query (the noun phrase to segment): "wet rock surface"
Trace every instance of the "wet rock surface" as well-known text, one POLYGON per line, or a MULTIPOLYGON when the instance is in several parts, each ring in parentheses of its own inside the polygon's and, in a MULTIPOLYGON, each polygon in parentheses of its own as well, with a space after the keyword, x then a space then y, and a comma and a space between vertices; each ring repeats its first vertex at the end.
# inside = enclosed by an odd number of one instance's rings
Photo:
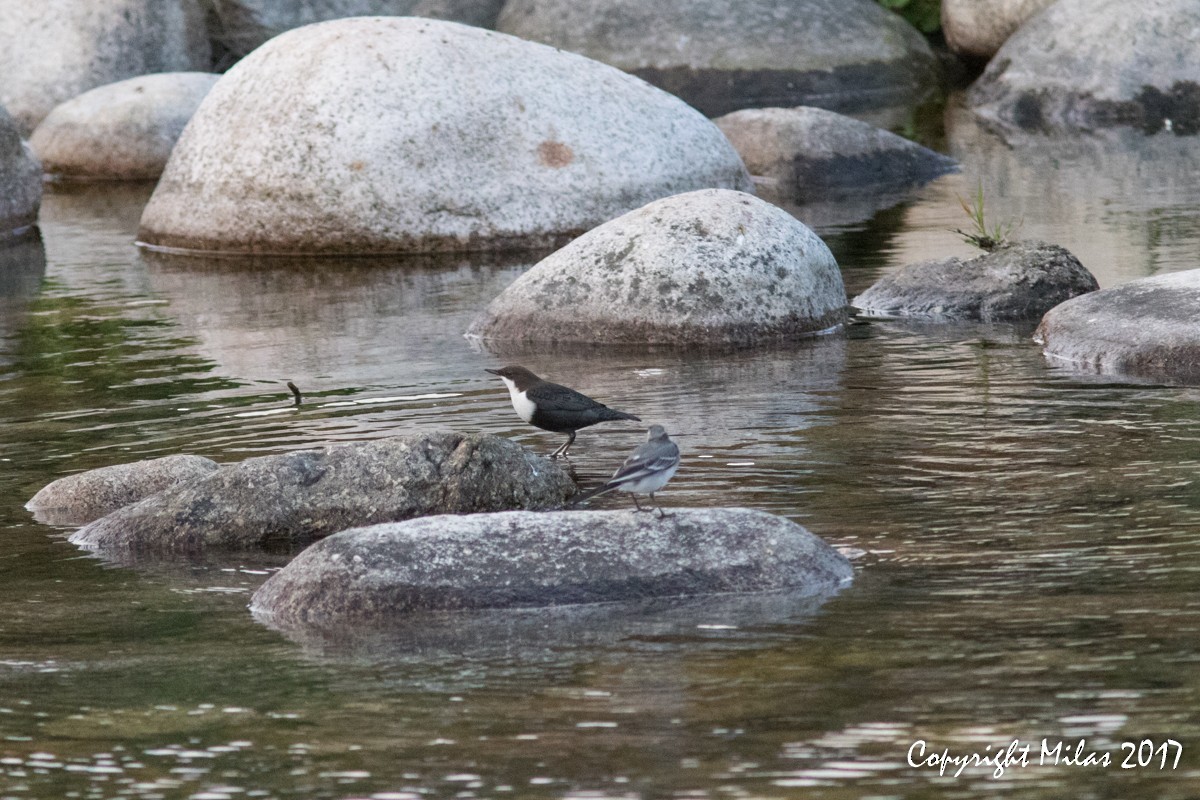
POLYGON ((921 35, 898 16, 867 0, 750 0, 739 3, 735 14, 725 2, 610 0, 582 4, 573 0, 509 0, 496 24, 498 30, 588 56, 637 75, 678 96, 712 117, 741 108, 786 105, 816 105, 843 110, 907 102, 930 91, 937 81, 936 59, 921 35))
POLYGON ((223 467, 205 477, 156 494, 139 503, 121 509, 75 532, 70 541, 95 550, 145 550, 196 553, 208 550, 241 551, 298 549, 334 532, 355 526, 407 519, 421 515, 557 507, 574 492, 574 481, 556 464, 527 452, 513 442, 489 435, 439 432, 262 457, 223 467))
POLYGON ((100 468, 58 479, 42 489, 25 505, 39 521, 60 525, 84 525, 168 488, 208 474, 220 468, 216 462, 199 456, 184 454, 100 468))
POLYGON ((502 34, 448 22, 400 17, 369 17, 326 22, 283 33, 237 64, 214 87, 184 132, 142 217, 140 238, 159 247, 251 253, 348 253, 478 251, 550 247, 652 199, 705 187, 750 188, 750 179, 732 146, 711 122, 682 101, 606 65, 502 34))
POLYGON ((492 343, 574 342, 611 344, 746 345, 823 331, 844 322, 846 300, 841 275, 833 255, 817 235, 782 209, 739 191, 707 190, 668 197, 601 225, 535 265, 500 294, 472 324, 466 335, 492 343))
POLYGON ((4 107, 0 105, 0 247, 5 239, 36 223, 42 197, 42 168, 32 151, 22 139, 17 124, 4 107))
POLYGON ((915 186, 957 169, 957 161, 892 133, 846 116, 819 108, 783 108, 746 109, 719 118, 713 121, 731 141, 764 195, 781 197, 792 203, 808 203, 915 186))
POLYGON ((819 594, 850 580, 853 570, 846 558, 802 527, 784 518, 746 508, 677 510, 667 518, 627 511, 518 512, 460 516, 440 516, 344 531, 313 545, 271 578, 254 594, 250 608, 261 619, 279 627, 320 626, 384 620, 419 611, 546 606, 803 587, 819 594))
POLYGON ((220 76, 208 73, 182 72, 142 76, 95 88, 57 106, 32 133, 30 144, 41 160, 44 172, 58 177, 88 179, 154 179, 160 175, 182 131, 200 103, 220 76))
POLYGON ((22 136, 27 136, 55 106, 87 90, 135 76, 161 72, 209 69, 211 53, 201 4, 191 0, 59 0, 0 0, 0 101, 17 120, 22 136))
POLYGON ((1140 279, 1080 297, 1055 307, 1046 314, 1033 336, 1051 359, 1086 371, 1200 385, 1200 269, 1140 279))
POLYGON ((978 114, 1001 127, 1029 131, 1045 131, 1132 126, 1151 132, 1168 129, 1178 133, 1200 133, 1200 63, 1193 56, 1197 45, 1194 27, 1179 21, 1193 18, 1197 10, 1195 0, 1148 0, 1134 4, 1113 0, 1060 0, 1022 26, 1003 45, 967 94, 968 103, 978 114))
POLYGON ((850 302, 867 315, 906 316, 987 322, 1011 322, 1037 319, 1051 308, 1068 299, 1099 289, 1096 279, 1070 252, 1059 246, 1035 241, 1018 241, 966 261, 956 258, 908 265, 884 277, 850 302))

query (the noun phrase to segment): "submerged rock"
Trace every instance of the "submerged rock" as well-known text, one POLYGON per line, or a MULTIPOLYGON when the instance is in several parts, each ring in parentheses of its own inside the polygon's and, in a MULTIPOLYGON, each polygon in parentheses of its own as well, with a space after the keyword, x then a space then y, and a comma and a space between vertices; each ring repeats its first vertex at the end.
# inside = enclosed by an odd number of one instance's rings
POLYGON ((25 506, 41 522, 58 525, 83 525, 173 486, 210 473, 218 469, 219 465, 210 459, 193 455, 174 455, 95 469, 58 479, 41 489, 25 506))
POLYGON ((22 135, 27 136, 55 106, 90 89, 130 77, 159 72, 208 69, 211 56, 202 6, 194 0, 102 0, 0 0, 0 101, 18 121, 22 135))
POLYGON ((232 68, 209 93, 182 136, 142 217, 140 236, 145 243, 163 247, 250 253, 341 253, 494 250, 551 246, 652 199, 704 187, 750 188, 750 179, 736 153, 716 126, 682 101, 606 65, 509 36, 448 22, 400 17, 338 19, 278 35, 232 68))
POLYGON ((40 164, 30 148, 22 139, 16 123, 4 107, 0 104, 0 241, 36 223, 42 197, 42 172, 40 164))
POLYGON ((918 185, 957 169, 957 161, 892 133, 843 115, 818 108, 817 107, 746 109, 713 120, 731 141, 751 174, 764 191, 798 204, 863 194, 875 195, 880 192, 918 185))
POLYGON ((1052 4, 1056 0, 941 0, 940 16, 942 30, 948 47, 960 56, 979 61, 988 61, 1004 43, 1024 22, 1052 4))
POLYGON ((1067 250, 1059 246, 1036 241, 1017 241, 965 261, 955 258, 908 265, 880 279, 865 292, 851 299, 851 305, 870 315, 929 317, 987 322, 1012 322, 1037 319, 1049 309, 1068 299, 1099 289, 1095 277, 1067 250))
POLYGON ((484 27, 492 27, 505 0, 301 0, 210 0, 215 12, 217 26, 216 39, 236 56, 244 56, 270 39, 286 31, 306 25, 341 18, 364 16, 413 16, 448 20, 484 27))
POLYGON ((253 596, 250 609, 259 617, 281 627, 378 621, 418 611, 544 606, 803 587, 817 593, 836 588, 853 577, 850 562, 823 541, 788 519, 745 508, 679 510, 667 518, 624 511, 519 512, 462 516, 442 516, 343 531, 310 547, 267 581, 253 596))
POLYGON ((220 76, 208 73, 182 72, 141 76, 95 88, 57 106, 33 132, 30 143, 41 160, 44 172, 58 177, 90 179, 153 179, 159 177, 182 131, 200 103, 220 76))
POLYGON ((569 342, 615 344, 679 344, 744 345, 827 330, 844 321, 846 299, 840 271, 831 251, 816 234, 783 210, 747 194, 722 190, 704 190, 661 199, 595 228, 537 264, 503 291, 471 325, 467 336, 500 343, 569 342))
POLYGON ((1135 280, 1069 301, 1049 310, 1033 335, 1048 356, 1083 370, 1200 385, 1200 268, 1135 280))
POLYGON ((1194 25, 1180 22, 1194 19, 1199 8, 1195 0, 1144 0, 1135 4, 1119 0, 1059 0, 1025 24, 1005 42, 968 93, 968 103, 979 114, 1001 126, 1024 130, 1084 129, 1131 125, 1151 132, 1168 128, 1178 133, 1200 133, 1200 61, 1194 57, 1198 37, 1194 25))
POLYGON ((936 58, 919 32, 872 0, 741 0, 734 13, 724 0, 596 0, 584 3, 573 0, 508 0, 497 23, 498 30, 588 56, 637 75, 677 95, 711 117, 741 108, 806 104, 846 110, 910 103, 933 90, 938 79, 936 58))
POLYGON ((298 549, 334 532, 351 527, 437 514, 557 507, 575 491, 573 482, 558 465, 537 457, 512 442, 490 435, 442 432, 349 444, 250 459, 218 470, 203 478, 163 491, 135 505, 124 508, 77 531, 70 541, 97 550, 151 550, 199 553, 208 549, 234 551, 298 549))

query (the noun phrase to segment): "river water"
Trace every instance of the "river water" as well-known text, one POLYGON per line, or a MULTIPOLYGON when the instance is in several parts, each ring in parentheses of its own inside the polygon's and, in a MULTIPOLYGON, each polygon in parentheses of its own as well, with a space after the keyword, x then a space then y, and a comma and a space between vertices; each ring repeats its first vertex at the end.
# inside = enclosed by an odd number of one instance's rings
MULTIPOLYGON (((443 428, 490 431, 547 452, 560 442, 517 421, 501 384, 483 371, 506 360, 475 349, 461 335, 475 313, 529 265, 530 259, 223 261, 147 255, 131 245, 150 186, 53 187, 45 198, 40 236, 4 250, 0 277, 0 798, 368 798, 466 797, 901 798, 1196 798, 1200 785, 1200 390, 1077 373, 1045 361, 1024 327, 874 322, 794 345, 732 354, 658 351, 540 353, 521 360, 536 371, 667 427, 686 454, 683 469, 659 498, 668 506, 744 505, 790 516, 850 555, 856 581, 825 602, 774 595, 419 620, 392 631, 293 640, 255 623, 245 605, 277 561, 111 564, 67 543, 68 530, 35 522, 22 505, 44 483, 73 471, 185 451, 228 462, 259 454, 443 428), (1007 768, 909 765, 936 754, 992 756, 1016 741, 1007 768), (305 404, 291 408, 286 379, 305 390, 305 404)), ((1133 135, 1003 143, 951 112, 941 146, 964 167, 884 209, 865 203, 794 209, 831 244, 853 295, 890 270, 917 259, 974 254, 951 230, 967 224, 958 199, 983 185, 989 218, 1020 222, 1017 235, 1066 245, 1107 285, 1200 265, 1200 138, 1133 135)), ((642 436, 640 427, 613 424, 581 432, 572 459, 585 483, 607 475, 642 436)))

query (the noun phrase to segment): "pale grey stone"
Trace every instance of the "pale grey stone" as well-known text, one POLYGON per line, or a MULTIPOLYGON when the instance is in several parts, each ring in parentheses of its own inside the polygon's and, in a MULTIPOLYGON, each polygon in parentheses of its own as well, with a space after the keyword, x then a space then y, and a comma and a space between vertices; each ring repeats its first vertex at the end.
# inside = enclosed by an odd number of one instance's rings
POLYGON ((1200 385, 1200 268, 1140 279, 1070 300, 1050 310, 1043 318, 1033 337, 1053 361, 1067 364, 1084 371, 1200 385))
POLYGON ((980 115, 1003 128, 1039 131, 1101 128, 1128 124, 1151 132, 1169 127, 1177 133, 1200 132, 1200 60, 1194 57, 1200 42, 1200 30, 1193 22, 1200 14, 1200 0, 1145 0, 1133 4, 1122 0, 1059 0, 1017 30, 998 51, 968 93, 968 103, 980 115))
POLYGON ((95 469, 58 479, 42 489, 25 505, 39 521, 57 525, 84 525, 168 488, 208 474, 218 469, 219 465, 212 460, 194 455, 174 455, 95 469))
POLYGON ((652 199, 708 186, 750 188, 749 177, 732 146, 711 122, 676 98, 605 65, 510 36, 450 22, 409 18, 374 17, 337 20, 290 31, 273 39, 231 69, 209 93, 182 136, 143 215, 140 236, 148 244, 177 248, 247 252, 337 253, 490 250, 551 246, 652 199))
POLYGON ((991 58, 1010 36, 1026 21, 1052 4, 1056 0, 941 0, 940 14, 942 31, 948 46, 953 52, 970 59, 985 61, 991 58))
POLYGON ((701 190, 659 200, 595 228, 538 263, 501 293, 471 325, 466 336, 494 343, 712 344, 740 346, 828 330, 844 321, 846 298, 840 271, 831 251, 817 235, 785 211, 745 193, 723 190, 701 190))
POLYGON ((0 0, 0 101, 16 119, 22 134, 26 137, 55 106, 90 89, 137 75, 168 71, 208 70, 211 57, 203 10, 197 0, 0 0))
POLYGON ((117 511, 75 532, 70 541, 95 550, 180 552, 278 550, 298 549, 328 534, 350 527, 425 515, 558 506, 574 492, 574 482, 557 464, 535 456, 511 441, 488 435, 441 432, 330 446, 321 449, 261 457, 225 466, 205 477, 171 488, 117 511))
POLYGON ((11 235, 20 232, 36 223, 42 196, 42 168, 31 148, 22 139, 16 123, 4 107, 0 104, 0 244, 11 235))
POLYGON ((922 35, 898 16, 871 0, 741 0, 734 6, 724 0, 593 0, 508 0, 497 23, 498 30, 586 55, 637 75, 677 95, 711 117, 749 106, 816 105, 842 110, 906 104, 935 90, 938 74, 936 59, 922 35))
POLYGON ((62 178, 97 179, 153 179, 159 177, 179 136, 202 100, 220 76, 212 73, 182 72, 141 76, 92 89, 56 107, 33 132, 29 143, 40 159, 45 173, 62 178))
POLYGON ((851 305, 871 315, 910 316, 986 322, 1012 322, 1038 319, 1049 309, 1068 299, 1098 289, 1095 277, 1068 251, 1060 246, 1034 241, 1016 241, 966 261, 956 258, 910 264, 887 275, 851 301, 851 305))
POLYGON ((890 132, 835 112, 811 107, 749 109, 738 111, 713 120, 735 147, 763 195, 776 195, 791 203, 805 204, 832 198, 878 193, 921 184, 958 168, 954 160, 890 132))
POLYGON ((253 596, 250 609, 261 619, 279 627, 328 626, 381 621, 419 611, 550 606, 665 597, 802 588, 818 594, 848 583, 854 571, 846 558, 816 536, 786 518, 744 508, 681 509, 666 518, 629 511, 518 512, 434 517, 343 531, 311 546, 265 583, 253 596))

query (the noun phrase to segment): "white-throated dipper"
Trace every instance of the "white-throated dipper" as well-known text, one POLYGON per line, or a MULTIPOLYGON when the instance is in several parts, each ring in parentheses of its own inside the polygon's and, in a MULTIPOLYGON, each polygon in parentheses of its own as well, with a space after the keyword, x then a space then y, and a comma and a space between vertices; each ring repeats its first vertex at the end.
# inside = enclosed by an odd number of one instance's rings
POLYGON ((638 512, 649 511, 653 509, 642 509, 635 496, 640 493, 648 494, 651 502, 658 508, 660 517, 668 516, 654 500, 654 493, 662 489, 676 473, 680 463, 680 452, 678 446, 668 436, 663 426, 655 424, 648 429, 647 441, 638 447, 606 483, 583 494, 574 504, 577 504, 610 491, 622 491, 630 493, 638 512))
POLYGON ((546 431, 569 434, 568 441, 551 454, 551 458, 565 455, 575 439, 577 430, 606 421, 627 420, 640 421, 639 417, 612 409, 570 388, 543 380, 526 368, 514 365, 485 371, 500 377, 508 388, 513 406, 522 420, 546 431))

